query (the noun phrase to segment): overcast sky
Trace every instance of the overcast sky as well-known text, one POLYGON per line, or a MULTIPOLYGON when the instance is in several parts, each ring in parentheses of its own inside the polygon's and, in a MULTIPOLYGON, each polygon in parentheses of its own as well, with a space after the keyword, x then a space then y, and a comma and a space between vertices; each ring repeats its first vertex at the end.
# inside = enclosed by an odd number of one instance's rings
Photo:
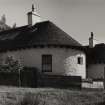
POLYGON ((0 15, 1 17, 4 13, 6 16, 7 20, 7 24, 12 26, 12 24, 16 22, 17 24, 17 26, 22 26, 27 24, 27 12, 31 10, 31 7, 32 3, 36 4, 37 6, 38 12, 44 20, 50 20, 62 29, 67 33, 77 40, 82 44, 88 44, 88 39, 90 35, 90 32, 93 31, 95 35, 95 39, 100 42, 104 42, 105 44, 105 0, 0 0, 0 15))

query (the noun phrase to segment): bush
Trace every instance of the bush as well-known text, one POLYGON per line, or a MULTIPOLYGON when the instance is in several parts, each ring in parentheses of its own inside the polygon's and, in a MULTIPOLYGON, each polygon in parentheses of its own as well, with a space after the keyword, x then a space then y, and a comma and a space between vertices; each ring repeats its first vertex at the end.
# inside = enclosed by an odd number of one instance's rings
POLYGON ((20 72, 18 71, 23 69, 23 67, 19 61, 19 60, 14 59, 12 56, 8 56, 5 60, 5 63, 0 65, 0 71, 7 72, 20 72))

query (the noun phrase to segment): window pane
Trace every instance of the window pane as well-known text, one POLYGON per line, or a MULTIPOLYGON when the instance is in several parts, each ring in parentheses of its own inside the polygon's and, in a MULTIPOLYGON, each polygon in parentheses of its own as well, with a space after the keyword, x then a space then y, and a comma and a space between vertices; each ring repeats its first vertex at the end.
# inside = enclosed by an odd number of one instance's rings
POLYGON ((51 72, 52 70, 52 55, 42 55, 42 71, 45 72, 51 72))
POLYGON ((78 57, 78 64, 83 64, 83 57, 78 57))
POLYGON ((43 71, 47 71, 45 72, 50 71, 51 71, 51 65, 43 65, 43 71))
POLYGON ((44 55, 43 54, 42 59, 43 64, 51 64, 52 62, 52 56, 50 55, 44 55))

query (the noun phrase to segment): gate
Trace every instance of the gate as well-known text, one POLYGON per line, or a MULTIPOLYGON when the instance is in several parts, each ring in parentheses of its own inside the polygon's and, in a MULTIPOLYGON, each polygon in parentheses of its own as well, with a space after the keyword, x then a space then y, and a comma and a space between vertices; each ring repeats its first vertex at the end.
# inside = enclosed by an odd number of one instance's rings
POLYGON ((24 87, 37 87, 37 70, 34 68, 24 68, 24 70, 20 72, 20 76, 21 86, 24 87))

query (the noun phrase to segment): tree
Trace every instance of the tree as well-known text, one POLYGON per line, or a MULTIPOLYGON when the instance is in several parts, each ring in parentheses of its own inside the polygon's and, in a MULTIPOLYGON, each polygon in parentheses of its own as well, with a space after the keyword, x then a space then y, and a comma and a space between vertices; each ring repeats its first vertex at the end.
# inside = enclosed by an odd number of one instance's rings
POLYGON ((13 28, 16 28, 16 23, 14 23, 13 26, 13 28))
POLYGON ((4 13, 3 16, 2 15, 1 20, 2 24, 6 24, 6 18, 4 13))
POLYGON ((7 57, 6 57, 4 65, 2 65, 0 66, 0 70, 4 71, 5 72, 20 72, 21 69, 22 71, 23 67, 19 60, 14 59, 14 57, 13 56, 9 56, 7 57))

